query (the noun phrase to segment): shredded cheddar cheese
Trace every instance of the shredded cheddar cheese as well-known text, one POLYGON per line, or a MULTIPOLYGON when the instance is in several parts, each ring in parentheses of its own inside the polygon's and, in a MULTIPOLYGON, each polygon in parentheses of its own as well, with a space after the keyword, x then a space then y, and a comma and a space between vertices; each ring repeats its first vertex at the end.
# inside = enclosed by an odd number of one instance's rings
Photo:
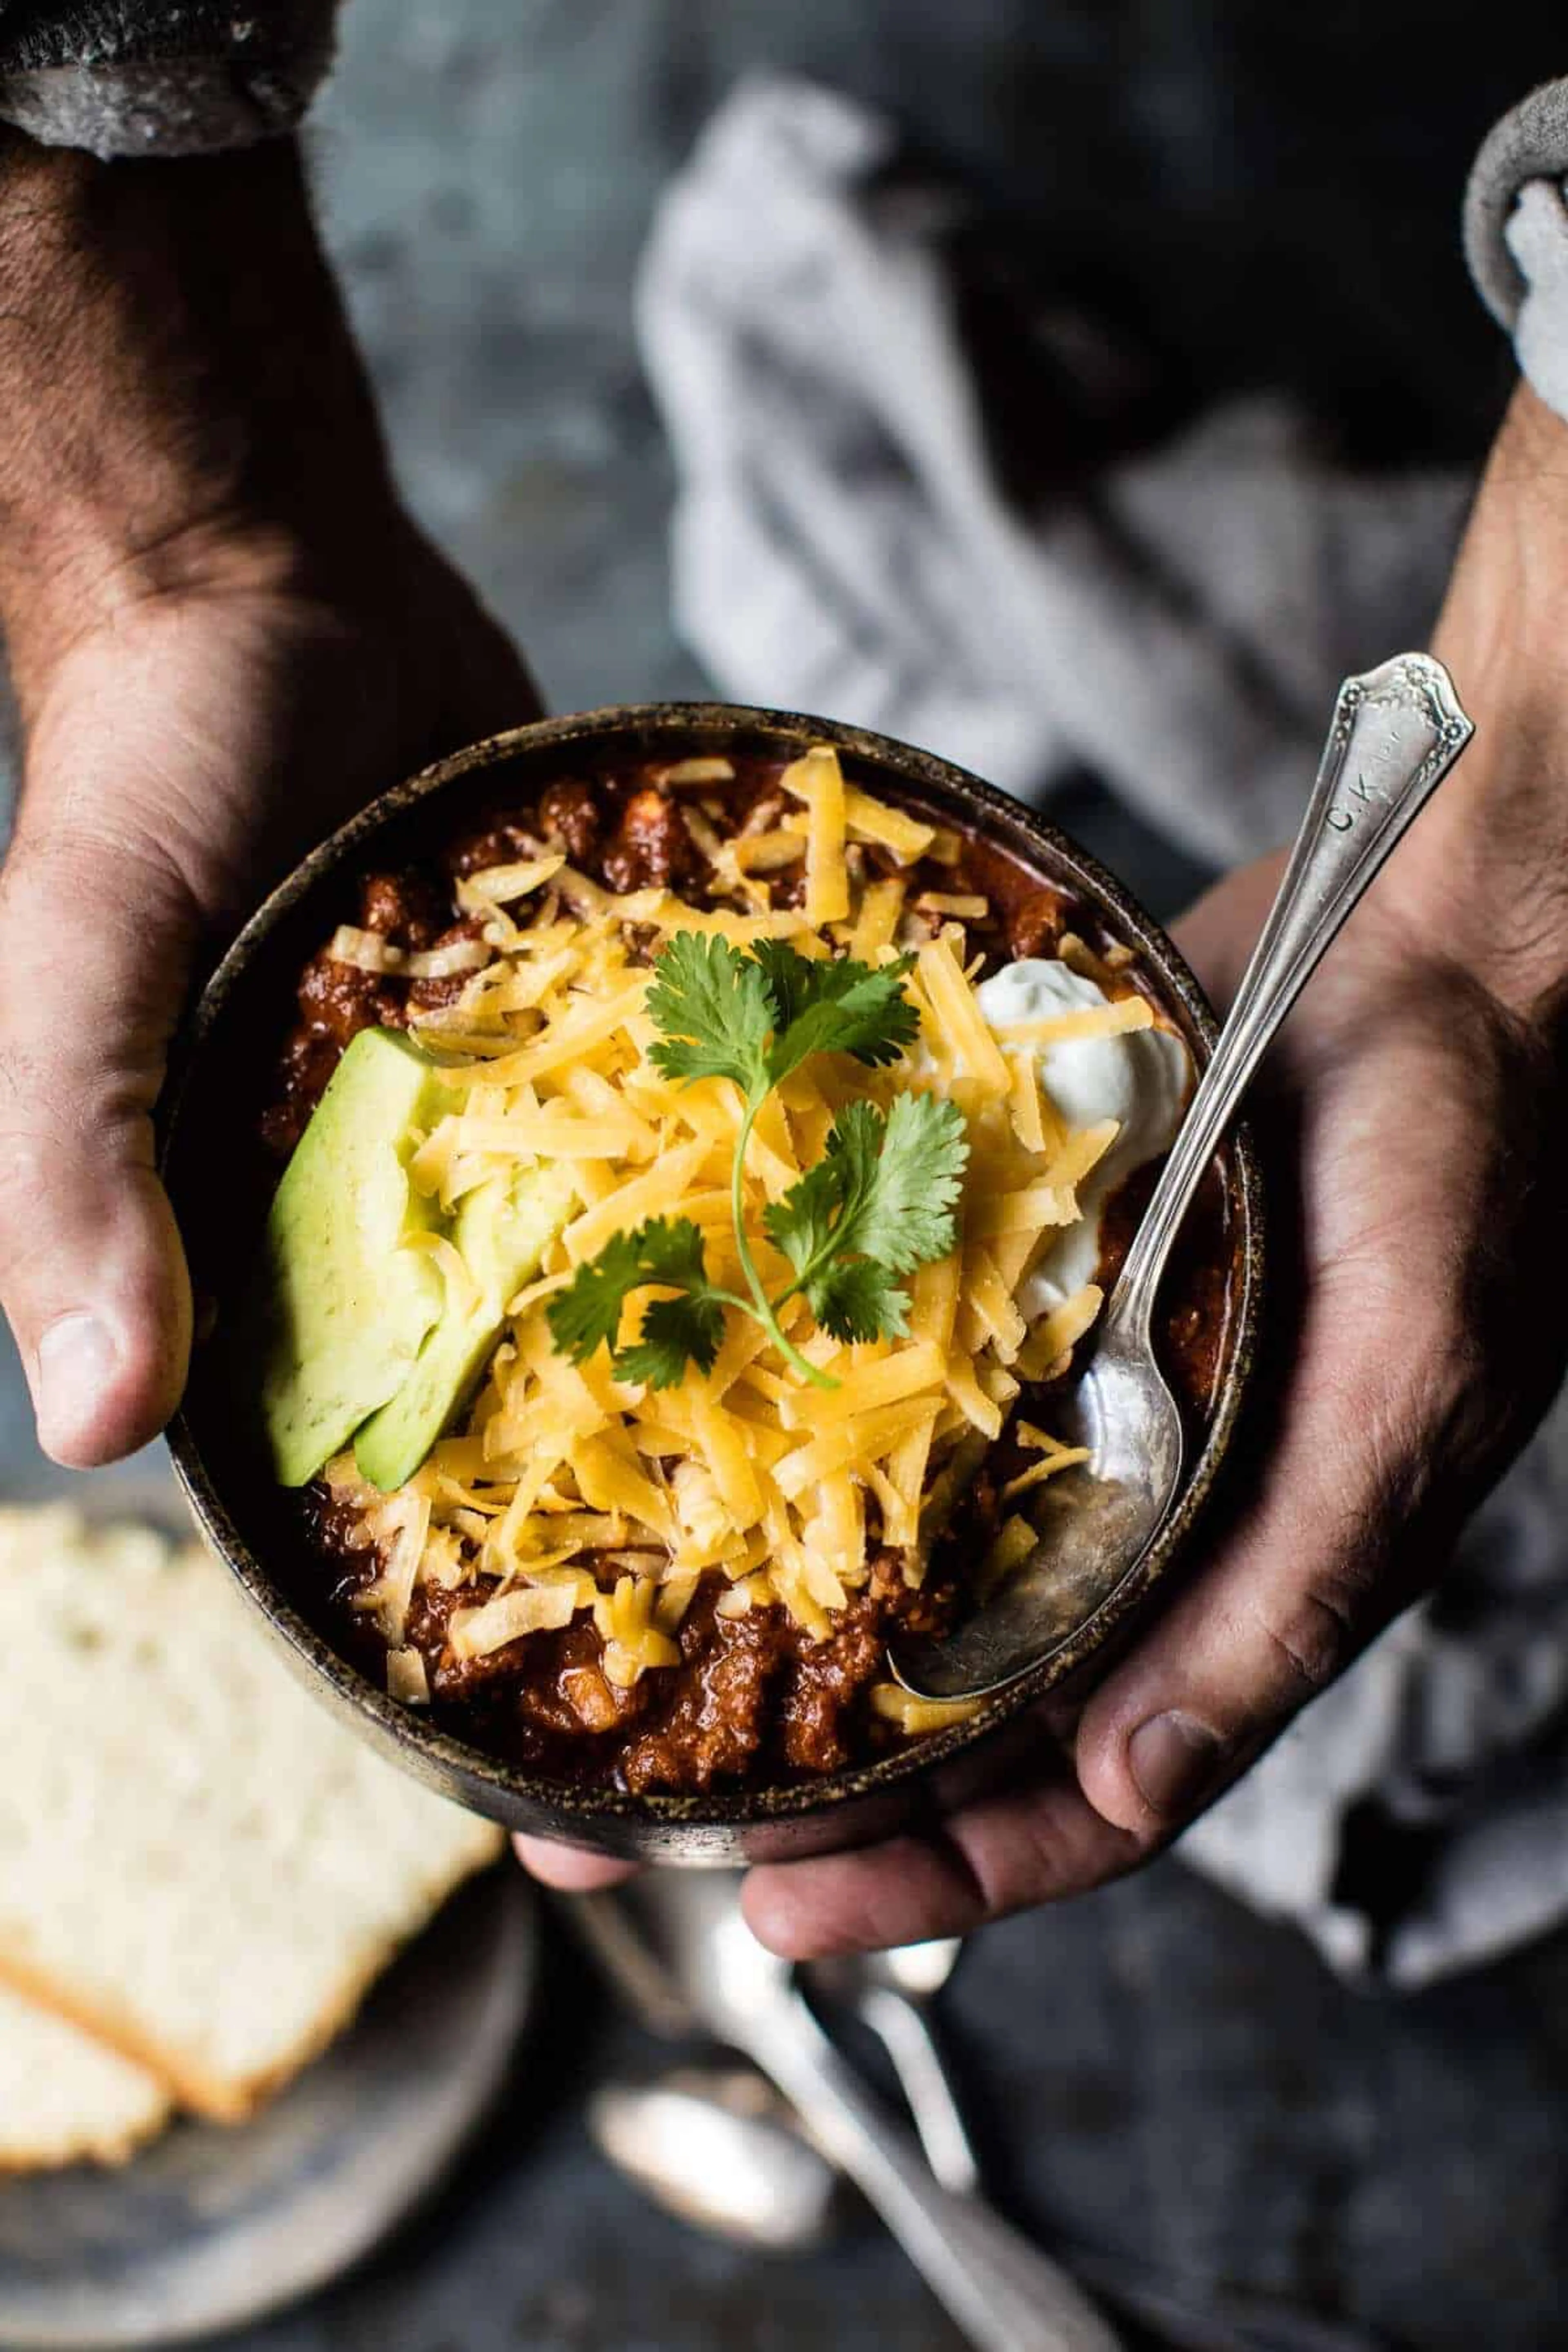
POLYGON ((784 772, 784 786, 805 801, 807 810, 805 919, 812 927, 844 920, 849 914, 849 886, 844 853, 847 836, 846 790, 837 754, 824 747, 814 747, 784 772))
POLYGON ((1153 1011, 1146 1000, 1137 995, 1117 999, 1109 1003, 1038 1019, 1000 1024, 997 1033, 1005 1045, 1057 1045, 1134 1032, 1153 1026, 1153 1011))
MULTIPOLYGON (((531 1161, 569 1161, 580 1203, 538 1271, 507 1304, 504 1331, 466 1417, 398 1495, 377 1495, 344 1454, 325 1474, 384 1564, 363 1598, 389 1643, 389 1687, 416 1705, 429 1697, 424 1667, 405 1635, 418 1583, 480 1591, 479 1605, 452 1609, 447 1638, 458 1662, 590 1619, 603 1641, 602 1680, 616 1691, 679 1661, 679 1631, 702 1578, 718 1579, 721 1617, 782 1607, 810 1637, 823 1640, 886 1549, 917 1585, 942 1522, 1028 1382, 1064 1370, 1102 1303, 1090 1286, 1031 1324, 1020 1300, 1028 1275, 1079 1213, 1079 1190, 1116 1139, 1114 1123, 1068 1133, 1039 1080, 1037 1047, 1146 1026, 1154 1015, 1142 995, 1042 1021, 994 1027, 982 1013, 963 924, 987 919, 988 901, 967 891, 909 897, 906 878, 864 858, 865 844, 906 865, 947 855, 952 837, 846 782, 836 752, 816 745, 782 773, 789 807, 709 851, 721 906, 693 909, 658 887, 617 898, 551 854, 469 874, 458 894, 479 935, 450 968, 463 982, 453 1002, 415 1015, 415 1035, 445 1063, 456 1104, 415 1150, 410 1181, 448 1212, 488 1178, 531 1161), (679 929, 790 941, 801 954, 884 962, 908 942, 917 954, 907 985, 922 1024, 919 1060, 876 1070, 828 1055, 795 1072, 758 1117, 742 1171, 742 1203, 765 1281, 782 1291, 791 1270, 762 1236, 762 1212, 820 1161, 836 1115, 858 1097, 887 1108, 902 1088, 933 1088, 963 1109, 970 1144, 954 1250, 910 1278, 907 1328, 898 1337, 844 1346, 815 1325, 797 1297, 783 1313, 792 1340, 837 1384, 819 1390, 797 1376, 758 1324, 731 1315, 713 1368, 660 1393, 615 1378, 604 1351, 577 1367, 552 1348, 548 1303, 613 1236, 655 1216, 690 1217, 702 1230, 715 1282, 740 1284, 728 1188, 742 1107, 729 1081, 673 1082, 648 1059, 647 961, 660 940, 679 929), (800 908, 771 908, 764 877, 804 866, 800 908)), ((1039 1486, 1086 1458, 1025 1421, 1016 1435, 1034 1458, 1001 1489, 1008 1514, 978 1570, 980 1589, 1010 1572, 1037 1540, 1028 1512, 1039 1486)), ((933 1706, 887 1683, 872 1691, 875 1712, 912 1736, 963 1718, 966 1706, 933 1706)), ((735 773, 727 760, 700 757, 661 770, 666 786, 721 790, 735 773)), ((422 1238, 458 1304, 477 1299, 474 1279, 450 1241, 422 1238)), ((656 1290, 628 1299, 621 1339, 632 1339, 656 1290)), ((350 958, 373 951, 345 929, 331 950, 350 958)), ((584 1705, 614 1706, 587 1669, 584 1705)), ((708 822, 693 805, 689 829, 700 844, 708 822)))
POLYGON ((941 1701, 921 1698, 897 1684, 884 1683, 873 1686, 870 1701, 875 1711, 908 1734, 916 1735, 940 1730, 972 1718, 984 1702, 976 1698, 941 1701))

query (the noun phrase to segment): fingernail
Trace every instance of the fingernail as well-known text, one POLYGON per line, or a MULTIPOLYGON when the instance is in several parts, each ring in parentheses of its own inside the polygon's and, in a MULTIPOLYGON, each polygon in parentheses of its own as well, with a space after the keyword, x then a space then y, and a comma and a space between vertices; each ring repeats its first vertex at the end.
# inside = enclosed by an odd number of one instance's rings
POLYGON ((1152 1810, 1162 1816, 1177 1816, 1197 1804, 1220 1780, 1224 1762, 1224 1743, 1207 1726, 1174 1709, 1144 1721, 1130 1738, 1127 1752, 1129 1767, 1139 1790, 1152 1810))
POLYGON ((45 1330, 37 1347, 36 1405, 40 1440, 47 1448, 72 1443, 93 1415, 115 1365, 116 1352, 110 1335, 98 1317, 86 1309, 65 1314, 45 1330))

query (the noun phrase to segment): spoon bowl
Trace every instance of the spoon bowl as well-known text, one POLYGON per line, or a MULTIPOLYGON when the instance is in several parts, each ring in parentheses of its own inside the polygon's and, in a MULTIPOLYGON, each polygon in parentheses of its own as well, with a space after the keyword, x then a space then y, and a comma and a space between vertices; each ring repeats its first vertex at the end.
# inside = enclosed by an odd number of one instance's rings
POLYGON ((602 2154, 656 2202, 690 2225, 742 2245, 774 2252, 806 2252, 828 2244, 838 2233, 846 2205, 840 2175, 798 2130, 786 2105, 755 2075, 709 2067, 678 2069, 648 2083, 606 2083, 591 2095, 586 2114, 590 2133, 602 2154))
POLYGON ((982 1696, 1003 1688, 1075 1637, 1139 1565, 1181 1489, 1185 1448, 1181 1413, 1151 1349, 1126 1334, 1114 1300, 1089 1366, 1076 1390, 1056 1408, 1058 1430, 1065 1444, 1088 1450, 1090 1463, 1048 1482, 1037 1511, 1038 1544, 1015 1573, 942 1643, 904 1644, 892 1655, 893 1671, 907 1688, 939 1699, 982 1696))
POLYGON ((1388 856, 1474 734, 1443 665, 1425 654, 1400 656, 1342 686, 1319 774, 1288 868, 1223 1030, 1121 1268, 1085 1373, 1069 1405, 1069 1442, 1088 1449, 1088 1465, 1047 1487, 1035 1549, 1002 1587, 944 1641, 904 1643, 890 1660, 898 1678, 916 1696, 941 1700, 989 1696, 1062 1651, 1117 1595, 1168 1525, 1183 1491, 1184 1441, 1181 1412, 1155 1355, 1154 1307, 1173 1244, 1214 1154, 1266 1050, 1309 979, 1388 856))

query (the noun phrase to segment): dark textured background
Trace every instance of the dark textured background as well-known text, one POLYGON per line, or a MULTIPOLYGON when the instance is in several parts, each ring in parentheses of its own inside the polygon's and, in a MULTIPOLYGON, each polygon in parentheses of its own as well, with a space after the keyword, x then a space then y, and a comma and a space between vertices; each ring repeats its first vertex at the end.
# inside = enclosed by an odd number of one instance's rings
MULTIPOLYGON (((341 71, 314 133, 321 195, 414 504, 524 638, 556 706, 684 693, 702 683, 669 631, 663 538, 670 477, 631 343, 627 290, 652 200, 707 110, 748 63, 793 65, 900 107, 930 146, 964 167, 996 208, 995 253, 1042 298, 1088 304, 1139 358, 1160 413, 1243 383, 1290 383, 1351 450, 1387 458, 1479 450, 1505 385, 1504 362, 1457 259, 1458 193, 1474 142, 1508 100, 1568 60, 1548 12, 1325 0, 1304 11, 1203 0, 350 0, 341 71)), ((1022 2220, 1142 2254, 1163 2269, 1295 2295, 1428 2352, 1538 2352, 1568 2341, 1568 1943, 1544 1945, 1482 1978, 1400 2005, 1339 1989, 1293 1936, 1258 1923, 1165 1862, 1136 1882, 978 1938, 952 1994, 952 2025, 1001 2184, 1022 2220)), ((246 2352, 936 2352, 956 2341, 896 2252, 870 2225, 828 2258, 751 2261, 662 2221, 594 2162, 580 2123, 580 2093, 602 2068, 642 2054, 567 1947, 553 1956, 547 2017, 490 2138, 423 2225, 318 2306, 245 2337, 246 2352)), ((1187 877, 1084 784, 1067 814, 1168 912, 1187 877)), ((27 1438, 19 1375, 7 1362, 0 1399, 0 1469, 12 1494, 51 1485, 27 1438)), ((121 1475, 131 1495, 158 1476, 153 1459, 121 1475)))

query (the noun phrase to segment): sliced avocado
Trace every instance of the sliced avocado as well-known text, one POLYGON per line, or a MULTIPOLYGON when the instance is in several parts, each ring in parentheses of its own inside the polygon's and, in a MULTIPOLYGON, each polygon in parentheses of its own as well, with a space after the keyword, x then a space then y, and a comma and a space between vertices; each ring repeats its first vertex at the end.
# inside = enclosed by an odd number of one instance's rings
POLYGON ((503 1325, 507 1302, 535 1272, 547 1247, 566 1223, 578 1195, 568 1168, 546 1164, 492 1178, 466 1196, 458 1210, 451 1238, 478 1286, 479 1300, 466 1314, 450 1307, 429 1333, 414 1367, 397 1393, 360 1428, 353 1451, 360 1472, 383 1492, 395 1489, 414 1475, 476 1385, 503 1325))
POLYGON ((374 1029, 353 1038, 284 1172, 268 1215, 262 1272, 265 1332, 262 1395, 265 1427, 276 1474, 284 1486, 303 1486, 403 1383, 442 1307, 442 1278, 430 1257, 400 1245, 438 1222, 437 1205, 414 1191, 406 1168, 419 1137, 453 1104, 438 1066, 395 1030, 374 1029))

